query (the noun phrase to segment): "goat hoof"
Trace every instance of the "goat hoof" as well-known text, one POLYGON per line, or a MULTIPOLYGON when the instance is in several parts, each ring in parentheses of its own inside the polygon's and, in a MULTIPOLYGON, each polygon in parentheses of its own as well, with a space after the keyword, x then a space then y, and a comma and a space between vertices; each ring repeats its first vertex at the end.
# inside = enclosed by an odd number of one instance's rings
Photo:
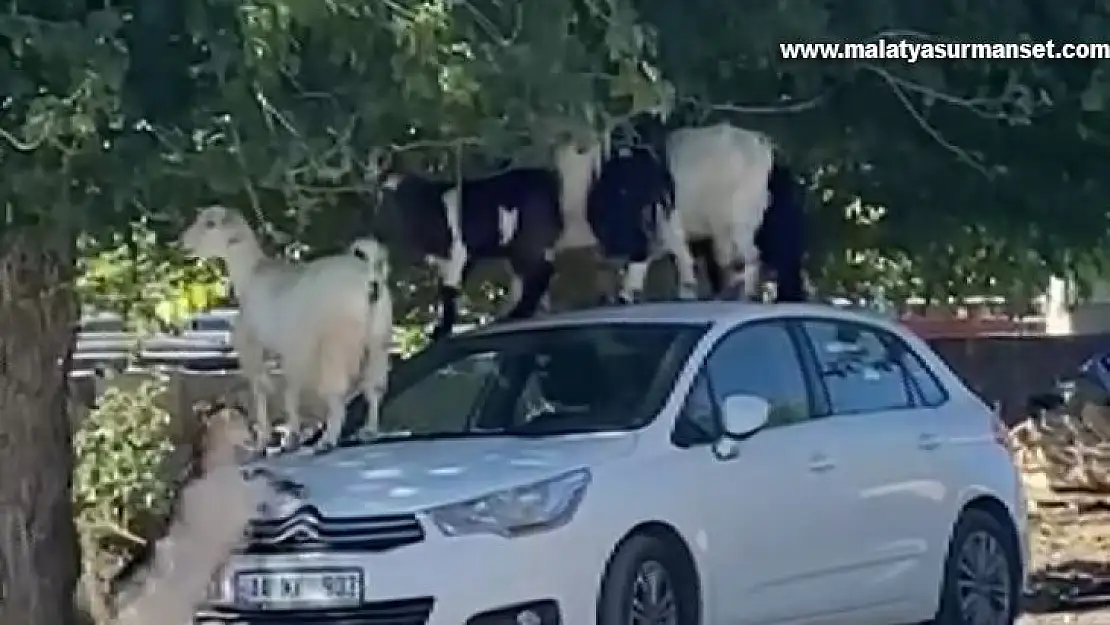
POLYGON ((311 447, 313 455, 323 455, 337 448, 337 443, 329 440, 321 440, 311 447))
POLYGON ((638 303, 642 298, 641 294, 637 293, 633 293, 629 294, 623 294, 618 297, 617 302, 618 305, 632 305, 638 303))
POLYGON ((278 455, 295 451, 299 449, 302 445, 302 441, 300 435, 292 432, 287 432, 282 438, 279 445, 268 448, 274 450, 273 455, 278 455))
POLYGON ((379 438, 379 431, 368 429, 363 430, 359 430, 355 435, 354 438, 359 442, 367 443, 372 442, 379 438))
POLYGON ((688 301, 697 300, 698 296, 697 285, 686 284, 680 286, 678 293, 678 300, 688 301))
POLYGON ((267 450, 263 448, 243 446, 237 446, 234 452, 237 463, 241 465, 249 465, 263 459, 267 456, 267 450))

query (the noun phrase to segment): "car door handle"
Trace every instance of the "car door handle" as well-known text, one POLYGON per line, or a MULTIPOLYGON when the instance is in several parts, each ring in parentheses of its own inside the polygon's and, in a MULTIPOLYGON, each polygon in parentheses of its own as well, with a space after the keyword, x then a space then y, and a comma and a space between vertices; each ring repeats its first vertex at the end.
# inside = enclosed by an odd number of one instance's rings
POLYGON ((835 468, 835 463, 830 457, 820 454, 812 457, 809 462, 809 471, 817 473, 823 473, 835 468))
POLYGON ((935 434, 921 434, 918 438, 917 444, 920 449, 928 451, 935 450, 942 444, 939 436, 935 434))

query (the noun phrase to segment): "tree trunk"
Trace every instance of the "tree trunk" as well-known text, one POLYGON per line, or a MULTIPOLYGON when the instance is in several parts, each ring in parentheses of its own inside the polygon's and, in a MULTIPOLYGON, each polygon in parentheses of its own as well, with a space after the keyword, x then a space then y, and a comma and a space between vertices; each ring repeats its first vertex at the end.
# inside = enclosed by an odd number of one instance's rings
POLYGON ((73 459, 70 424, 67 415, 67 379, 77 311, 71 284, 74 240, 32 230, 19 230, 0 237, 0 625, 73 625, 76 621, 74 594, 78 573, 78 554, 71 496, 73 459))

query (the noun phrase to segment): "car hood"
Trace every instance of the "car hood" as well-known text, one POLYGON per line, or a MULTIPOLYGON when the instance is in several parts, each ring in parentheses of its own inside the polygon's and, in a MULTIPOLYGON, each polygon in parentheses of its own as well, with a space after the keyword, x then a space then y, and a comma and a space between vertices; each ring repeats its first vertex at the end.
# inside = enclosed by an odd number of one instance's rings
POLYGON ((466 500, 499 490, 542 480, 579 467, 592 466, 629 454, 635 448, 636 432, 605 432, 528 438, 499 435, 462 438, 386 441, 373 444, 337 449, 320 456, 293 454, 265 461, 257 465, 280 479, 287 480, 301 487, 298 499, 287 503, 273 513, 281 517, 302 503, 312 503, 327 517, 369 516, 413 512, 443 504, 466 500))

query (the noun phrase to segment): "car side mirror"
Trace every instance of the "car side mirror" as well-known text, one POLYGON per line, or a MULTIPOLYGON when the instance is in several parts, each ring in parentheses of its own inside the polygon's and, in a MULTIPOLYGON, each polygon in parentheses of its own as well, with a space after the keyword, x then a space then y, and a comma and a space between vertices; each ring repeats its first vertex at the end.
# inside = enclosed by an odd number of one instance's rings
POLYGON ((769 420, 771 405, 764 399, 756 396, 743 394, 737 394, 726 397, 723 403, 722 418, 723 435, 734 440, 743 440, 750 437, 766 426, 769 420))

